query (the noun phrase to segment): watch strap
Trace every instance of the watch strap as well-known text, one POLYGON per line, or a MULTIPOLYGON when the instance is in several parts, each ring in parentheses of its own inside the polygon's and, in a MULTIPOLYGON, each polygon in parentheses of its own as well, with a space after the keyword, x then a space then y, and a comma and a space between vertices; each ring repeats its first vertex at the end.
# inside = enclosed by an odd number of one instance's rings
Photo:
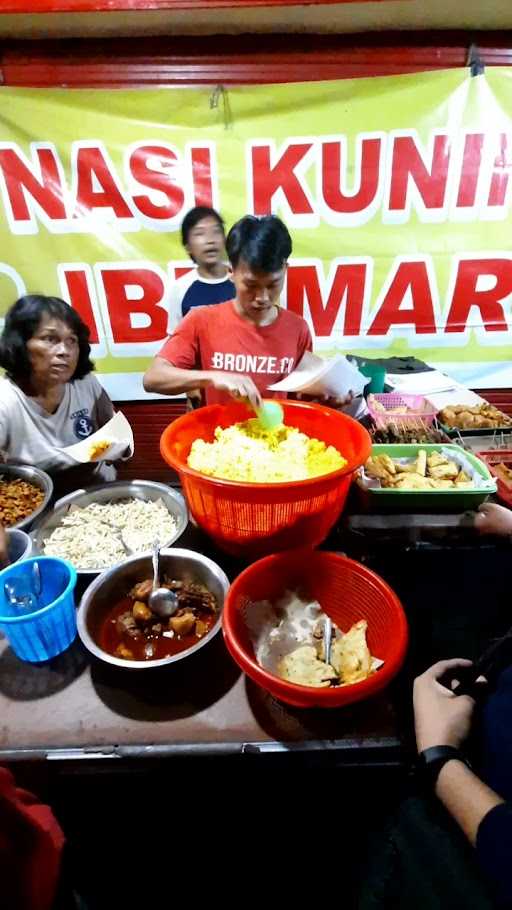
POLYGON ((454 759, 463 762, 471 771, 471 765, 461 750, 456 747, 445 745, 431 747, 422 751, 418 757, 418 765, 422 778, 431 788, 435 787, 440 772, 443 766, 449 761, 454 759))

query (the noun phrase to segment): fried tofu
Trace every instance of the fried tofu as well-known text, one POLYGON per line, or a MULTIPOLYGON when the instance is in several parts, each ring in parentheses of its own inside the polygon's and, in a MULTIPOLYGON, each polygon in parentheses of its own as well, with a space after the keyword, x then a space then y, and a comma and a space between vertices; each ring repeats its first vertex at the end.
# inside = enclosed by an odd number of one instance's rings
POLYGON ((368 476, 383 480, 387 479, 390 475, 393 476, 396 472, 396 464, 386 455, 379 455, 375 456, 371 456, 366 463, 365 470, 368 476))
POLYGON ((427 461, 427 454, 425 450, 419 450, 416 463, 416 470, 419 475, 424 476, 426 475, 427 461))
POLYGON ((433 451, 427 458, 427 463, 429 470, 436 467, 447 463, 447 458, 439 452, 433 451))
POLYGON ((415 461, 409 460, 403 463, 399 460, 393 461, 394 473, 389 470, 389 462, 393 460, 386 455, 375 455, 370 458, 366 466, 367 474, 378 479, 382 488, 401 490, 421 491, 474 488, 474 483, 472 479, 460 466, 455 460, 450 460, 444 453, 434 451, 427 455, 427 451, 419 448, 415 461))
POLYGON ((419 474, 412 472, 413 473, 402 474, 393 486, 396 489, 413 489, 418 490, 430 489, 431 485, 429 479, 419 474))
POLYGON ((386 454, 381 454, 375 457, 380 460, 385 469, 391 474, 393 475, 396 473, 397 467, 395 463, 391 458, 391 457, 386 454))
POLYGON ((434 467, 430 467, 429 472, 431 477, 435 479, 455 479, 459 473, 459 466, 454 462, 449 462, 434 467))

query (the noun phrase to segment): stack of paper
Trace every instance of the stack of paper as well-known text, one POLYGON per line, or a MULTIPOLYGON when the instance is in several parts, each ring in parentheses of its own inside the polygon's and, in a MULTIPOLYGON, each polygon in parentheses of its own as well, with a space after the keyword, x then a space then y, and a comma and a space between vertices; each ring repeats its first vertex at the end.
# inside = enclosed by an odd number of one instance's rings
POLYGON ((480 404, 485 400, 448 376, 436 370, 418 373, 402 374, 387 374, 385 382, 396 391, 403 394, 422 395, 435 407, 440 410, 449 405, 462 404, 472 406, 480 404))
POLYGON ((75 461, 81 463, 105 461, 114 461, 122 457, 133 454, 134 444, 133 431, 128 421, 122 412, 119 412, 99 430, 77 444, 61 449, 75 461))
POLYGON ((401 374, 386 374, 386 384, 390 386, 396 391, 406 394, 417 394, 427 397, 431 394, 448 391, 456 387, 457 383, 452 379, 439 371, 434 370, 417 373, 401 374))
POLYGON ((302 392, 309 395, 341 397, 351 392, 354 397, 360 396, 369 380, 359 372, 357 368, 348 361, 346 357, 340 356, 330 359, 324 359, 307 351, 296 369, 280 381, 268 387, 270 391, 278 391, 290 393, 302 392))

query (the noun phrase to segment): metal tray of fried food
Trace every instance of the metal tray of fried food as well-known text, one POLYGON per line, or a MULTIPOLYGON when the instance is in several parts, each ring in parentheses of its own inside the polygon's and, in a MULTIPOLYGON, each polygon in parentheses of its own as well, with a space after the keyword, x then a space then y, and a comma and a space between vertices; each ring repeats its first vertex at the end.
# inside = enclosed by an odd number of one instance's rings
POLYGON ((457 443, 477 454, 481 452, 507 450, 512 450, 512 432, 509 430, 494 430, 493 432, 486 435, 482 432, 475 431, 471 434, 467 434, 463 431, 459 431, 458 434, 449 440, 453 443, 457 443))

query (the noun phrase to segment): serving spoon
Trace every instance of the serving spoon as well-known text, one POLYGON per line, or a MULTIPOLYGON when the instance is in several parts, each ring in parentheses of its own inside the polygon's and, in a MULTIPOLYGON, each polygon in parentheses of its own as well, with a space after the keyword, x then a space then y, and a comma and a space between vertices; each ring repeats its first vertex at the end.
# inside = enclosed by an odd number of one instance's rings
POLYGON ((284 412, 282 407, 276 400, 262 401, 260 405, 255 405, 248 397, 244 396, 240 400, 253 410, 264 430, 272 430, 284 423, 284 412))
POLYGON ((148 606, 154 613, 163 618, 168 618, 174 614, 178 608, 178 599, 176 593, 165 587, 160 587, 159 572, 159 559, 160 547, 159 543, 155 541, 152 554, 153 572, 153 581, 152 590, 148 599, 148 606))
POLYGON ((282 424, 284 419, 284 414, 282 406, 276 401, 263 401, 261 406, 255 409, 260 423, 267 430, 271 430, 282 424))
POLYGON ((323 632, 324 663, 328 664, 330 663, 331 654, 332 634, 332 621, 327 615, 325 618, 323 632))

